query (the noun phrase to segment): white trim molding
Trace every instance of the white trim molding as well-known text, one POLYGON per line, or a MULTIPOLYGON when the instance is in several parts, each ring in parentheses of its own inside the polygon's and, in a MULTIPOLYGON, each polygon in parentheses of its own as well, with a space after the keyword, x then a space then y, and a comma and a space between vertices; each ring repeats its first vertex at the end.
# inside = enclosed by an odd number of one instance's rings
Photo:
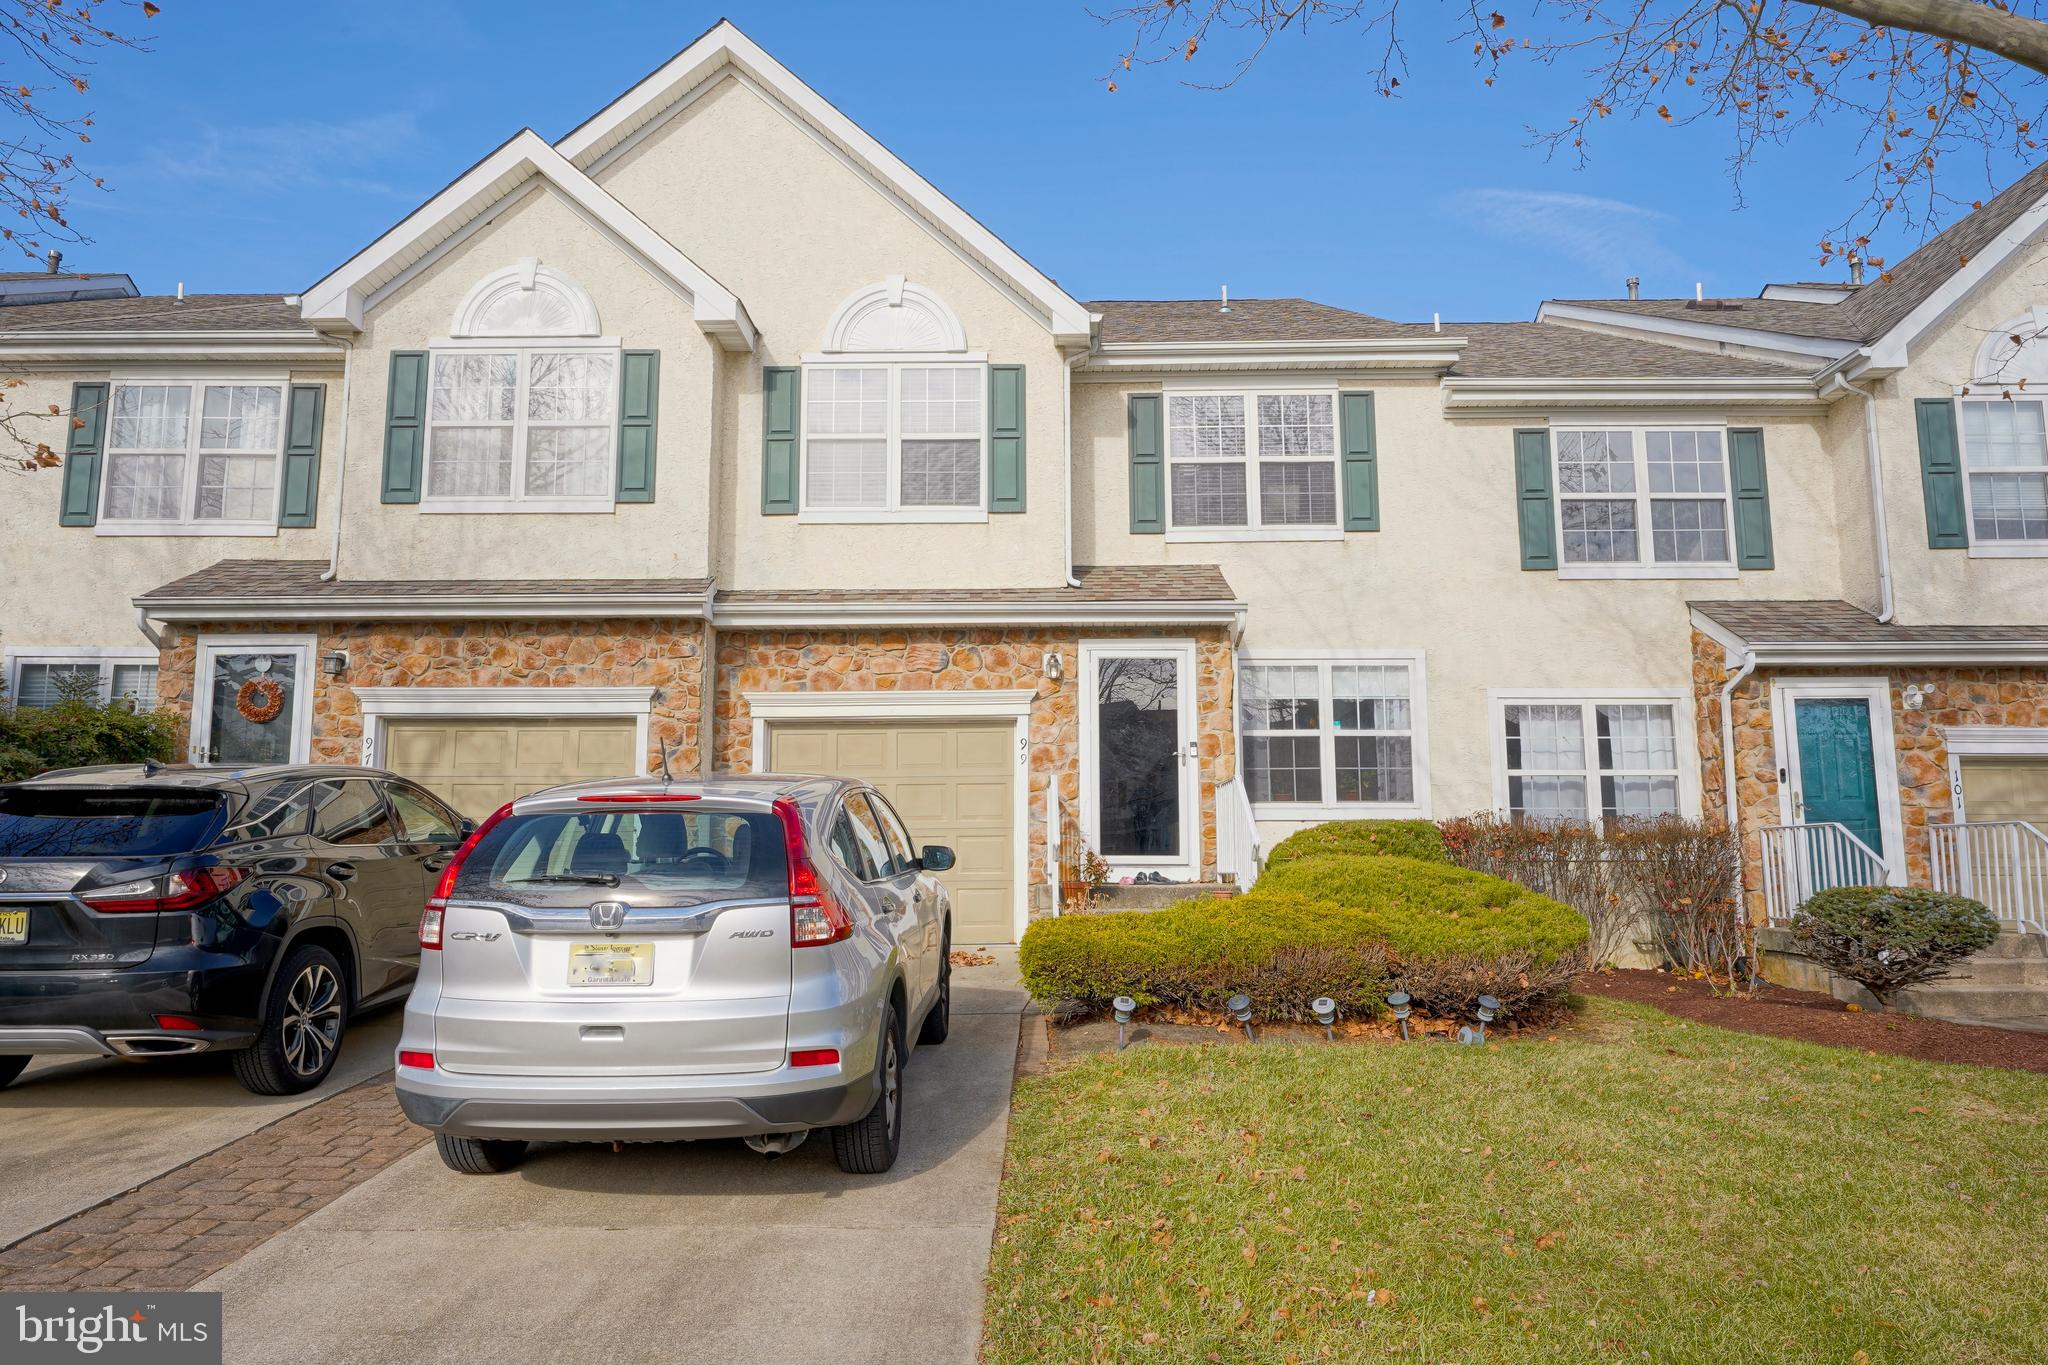
POLYGON ((363 720, 361 764, 367 768, 381 765, 386 721, 393 719, 527 718, 542 719, 625 717, 635 721, 635 749, 640 776, 649 773, 649 736, 656 689, 637 687, 554 687, 502 686, 494 687, 365 687, 353 689, 363 720))
POLYGON ((121 663, 159 665, 160 651, 146 646, 9 645, 0 654, 0 680, 4 680, 6 706, 18 705, 21 694, 20 675, 23 664, 93 664, 99 668, 99 699, 104 704, 112 698, 113 665, 121 663))
POLYGON ((836 357, 848 354, 864 356, 893 353, 938 354, 966 352, 968 344, 964 328, 957 315, 940 295, 897 274, 853 293, 836 309, 825 334, 824 351, 836 357))
POLYGON ((1713 409, 1717 414, 1735 410, 1814 413, 1828 409, 1814 378, 1791 374, 1781 379, 1776 376, 1632 378, 1480 377, 1446 376, 1440 384, 1446 415, 1467 415, 1568 406, 1592 409, 1713 409))
POLYGON ((451 325, 450 338, 582 338, 593 345, 602 329, 598 310, 587 290, 567 274, 530 257, 484 276, 473 285, 455 312, 451 325))
POLYGON ((422 593, 304 594, 175 598, 140 596, 131 601, 152 619, 164 622, 295 620, 418 620, 648 618, 702 619, 708 615, 709 595, 622 591, 580 592, 573 591, 506 594, 422 593))
POLYGON ((1897 744, 1893 721, 1889 677, 1788 676, 1773 677, 1770 690, 1774 766, 1781 778, 1777 785, 1780 824, 1803 823, 1803 809, 1795 809, 1796 788, 1800 785, 1796 703, 1799 699, 1844 699, 1865 701, 1868 706, 1873 766, 1883 847, 1876 850, 1886 863, 1890 884, 1904 886, 1906 881, 1901 789, 1897 772, 1897 744))
POLYGON ((867 602, 784 601, 749 603, 716 602, 713 615, 719 629, 784 628, 800 625, 844 627, 934 625, 961 626, 996 625, 1067 625, 1078 626, 1229 625, 1240 628, 1247 605, 1240 601, 1190 602, 1064 602, 1054 599, 1008 603, 902 599, 867 602))

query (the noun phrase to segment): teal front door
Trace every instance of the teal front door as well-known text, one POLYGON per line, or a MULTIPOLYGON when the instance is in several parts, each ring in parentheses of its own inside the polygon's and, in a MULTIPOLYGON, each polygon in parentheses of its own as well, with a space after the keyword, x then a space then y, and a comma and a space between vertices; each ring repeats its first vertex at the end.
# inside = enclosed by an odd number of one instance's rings
POLYGON ((1794 704, 1799 772, 1800 821, 1807 824, 1838 823, 1846 827, 1882 858, 1886 856, 1879 807, 1869 701, 1861 698, 1799 698, 1794 704))

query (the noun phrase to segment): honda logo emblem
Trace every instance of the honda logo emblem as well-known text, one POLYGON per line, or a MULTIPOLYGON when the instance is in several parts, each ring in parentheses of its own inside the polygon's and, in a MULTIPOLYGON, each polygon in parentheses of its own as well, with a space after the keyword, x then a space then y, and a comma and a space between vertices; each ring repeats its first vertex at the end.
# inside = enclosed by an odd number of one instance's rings
POLYGON ((623 928, 628 907, 623 903, 615 901, 606 901, 592 904, 589 911, 590 922, 593 928, 603 930, 615 930, 623 928))

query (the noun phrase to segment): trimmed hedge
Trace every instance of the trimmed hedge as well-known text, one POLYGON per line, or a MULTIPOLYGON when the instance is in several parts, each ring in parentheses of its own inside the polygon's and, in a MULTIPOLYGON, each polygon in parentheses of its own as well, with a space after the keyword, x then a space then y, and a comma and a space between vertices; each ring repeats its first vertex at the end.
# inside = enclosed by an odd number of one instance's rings
POLYGON ((1251 996, 1261 1017, 1301 1018, 1316 995, 1329 995, 1353 1017, 1378 1012, 1387 991, 1399 986, 1429 1013, 1470 1015, 1480 994, 1496 995, 1508 1010, 1528 1014, 1558 1001, 1581 967, 1588 926, 1575 911, 1513 883, 1459 868, 1394 856, 1323 855, 1295 859, 1265 874, 1251 894, 1232 900, 1191 900, 1155 913, 1123 912, 1058 917, 1031 924, 1019 949, 1024 981, 1041 1003, 1098 1012, 1120 993, 1151 1003, 1214 1009, 1239 990, 1251 996))
POLYGON ((1435 823, 1424 820, 1358 820, 1329 822, 1298 831, 1276 845, 1265 860, 1268 871, 1305 858, 1342 854, 1365 856, 1394 856, 1435 863, 1449 863, 1442 832, 1435 823))
POLYGON ((1835 972, 1862 984, 1889 1007, 1895 991, 1944 977, 1949 966, 1994 943, 1999 924, 1986 906, 1975 900, 1919 888, 1867 887, 1836 887, 1815 894, 1802 905, 1794 921, 1794 934, 1810 955, 1835 972))

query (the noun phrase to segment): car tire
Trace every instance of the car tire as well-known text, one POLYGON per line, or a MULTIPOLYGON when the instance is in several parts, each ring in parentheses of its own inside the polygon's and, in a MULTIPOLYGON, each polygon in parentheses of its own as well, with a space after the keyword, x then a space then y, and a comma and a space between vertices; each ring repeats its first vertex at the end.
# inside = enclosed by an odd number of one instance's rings
POLYGON ((332 1070, 346 1028, 349 1004, 345 973, 336 957, 325 948, 307 944, 291 949, 272 982, 255 1043, 234 1054, 233 1065, 236 1077, 248 1091, 261 1095, 299 1094, 318 1086, 332 1070))
POLYGON ((520 1163, 529 1144, 521 1140, 496 1140, 437 1134, 435 1140, 437 1150, 445 1166, 457 1172, 467 1174, 495 1174, 510 1170, 520 1163))
POLYGON ((950 1033, 950 924, 942 936, 940 971, 936 997, 923 1019, 917 1041, 920 1046, 943 1044, 950 1033))
POLYGON ((28 1064, 33 1060, 31 1056, 23 1055, 0 1056, 0 1089, 4 1087, 18 1077, 28 1064))
POLYGON ((902 1026, 897 1009, 892 1003, 885 1013, 882 1033, 879 1040, 881 1091, 872 1107, 862 1119, 830 1129, 835 1159, 841 1171, 851 1174, 881 1174, 891 1169, 899 1151, 903 1108, 903 1061, 902 1026))

